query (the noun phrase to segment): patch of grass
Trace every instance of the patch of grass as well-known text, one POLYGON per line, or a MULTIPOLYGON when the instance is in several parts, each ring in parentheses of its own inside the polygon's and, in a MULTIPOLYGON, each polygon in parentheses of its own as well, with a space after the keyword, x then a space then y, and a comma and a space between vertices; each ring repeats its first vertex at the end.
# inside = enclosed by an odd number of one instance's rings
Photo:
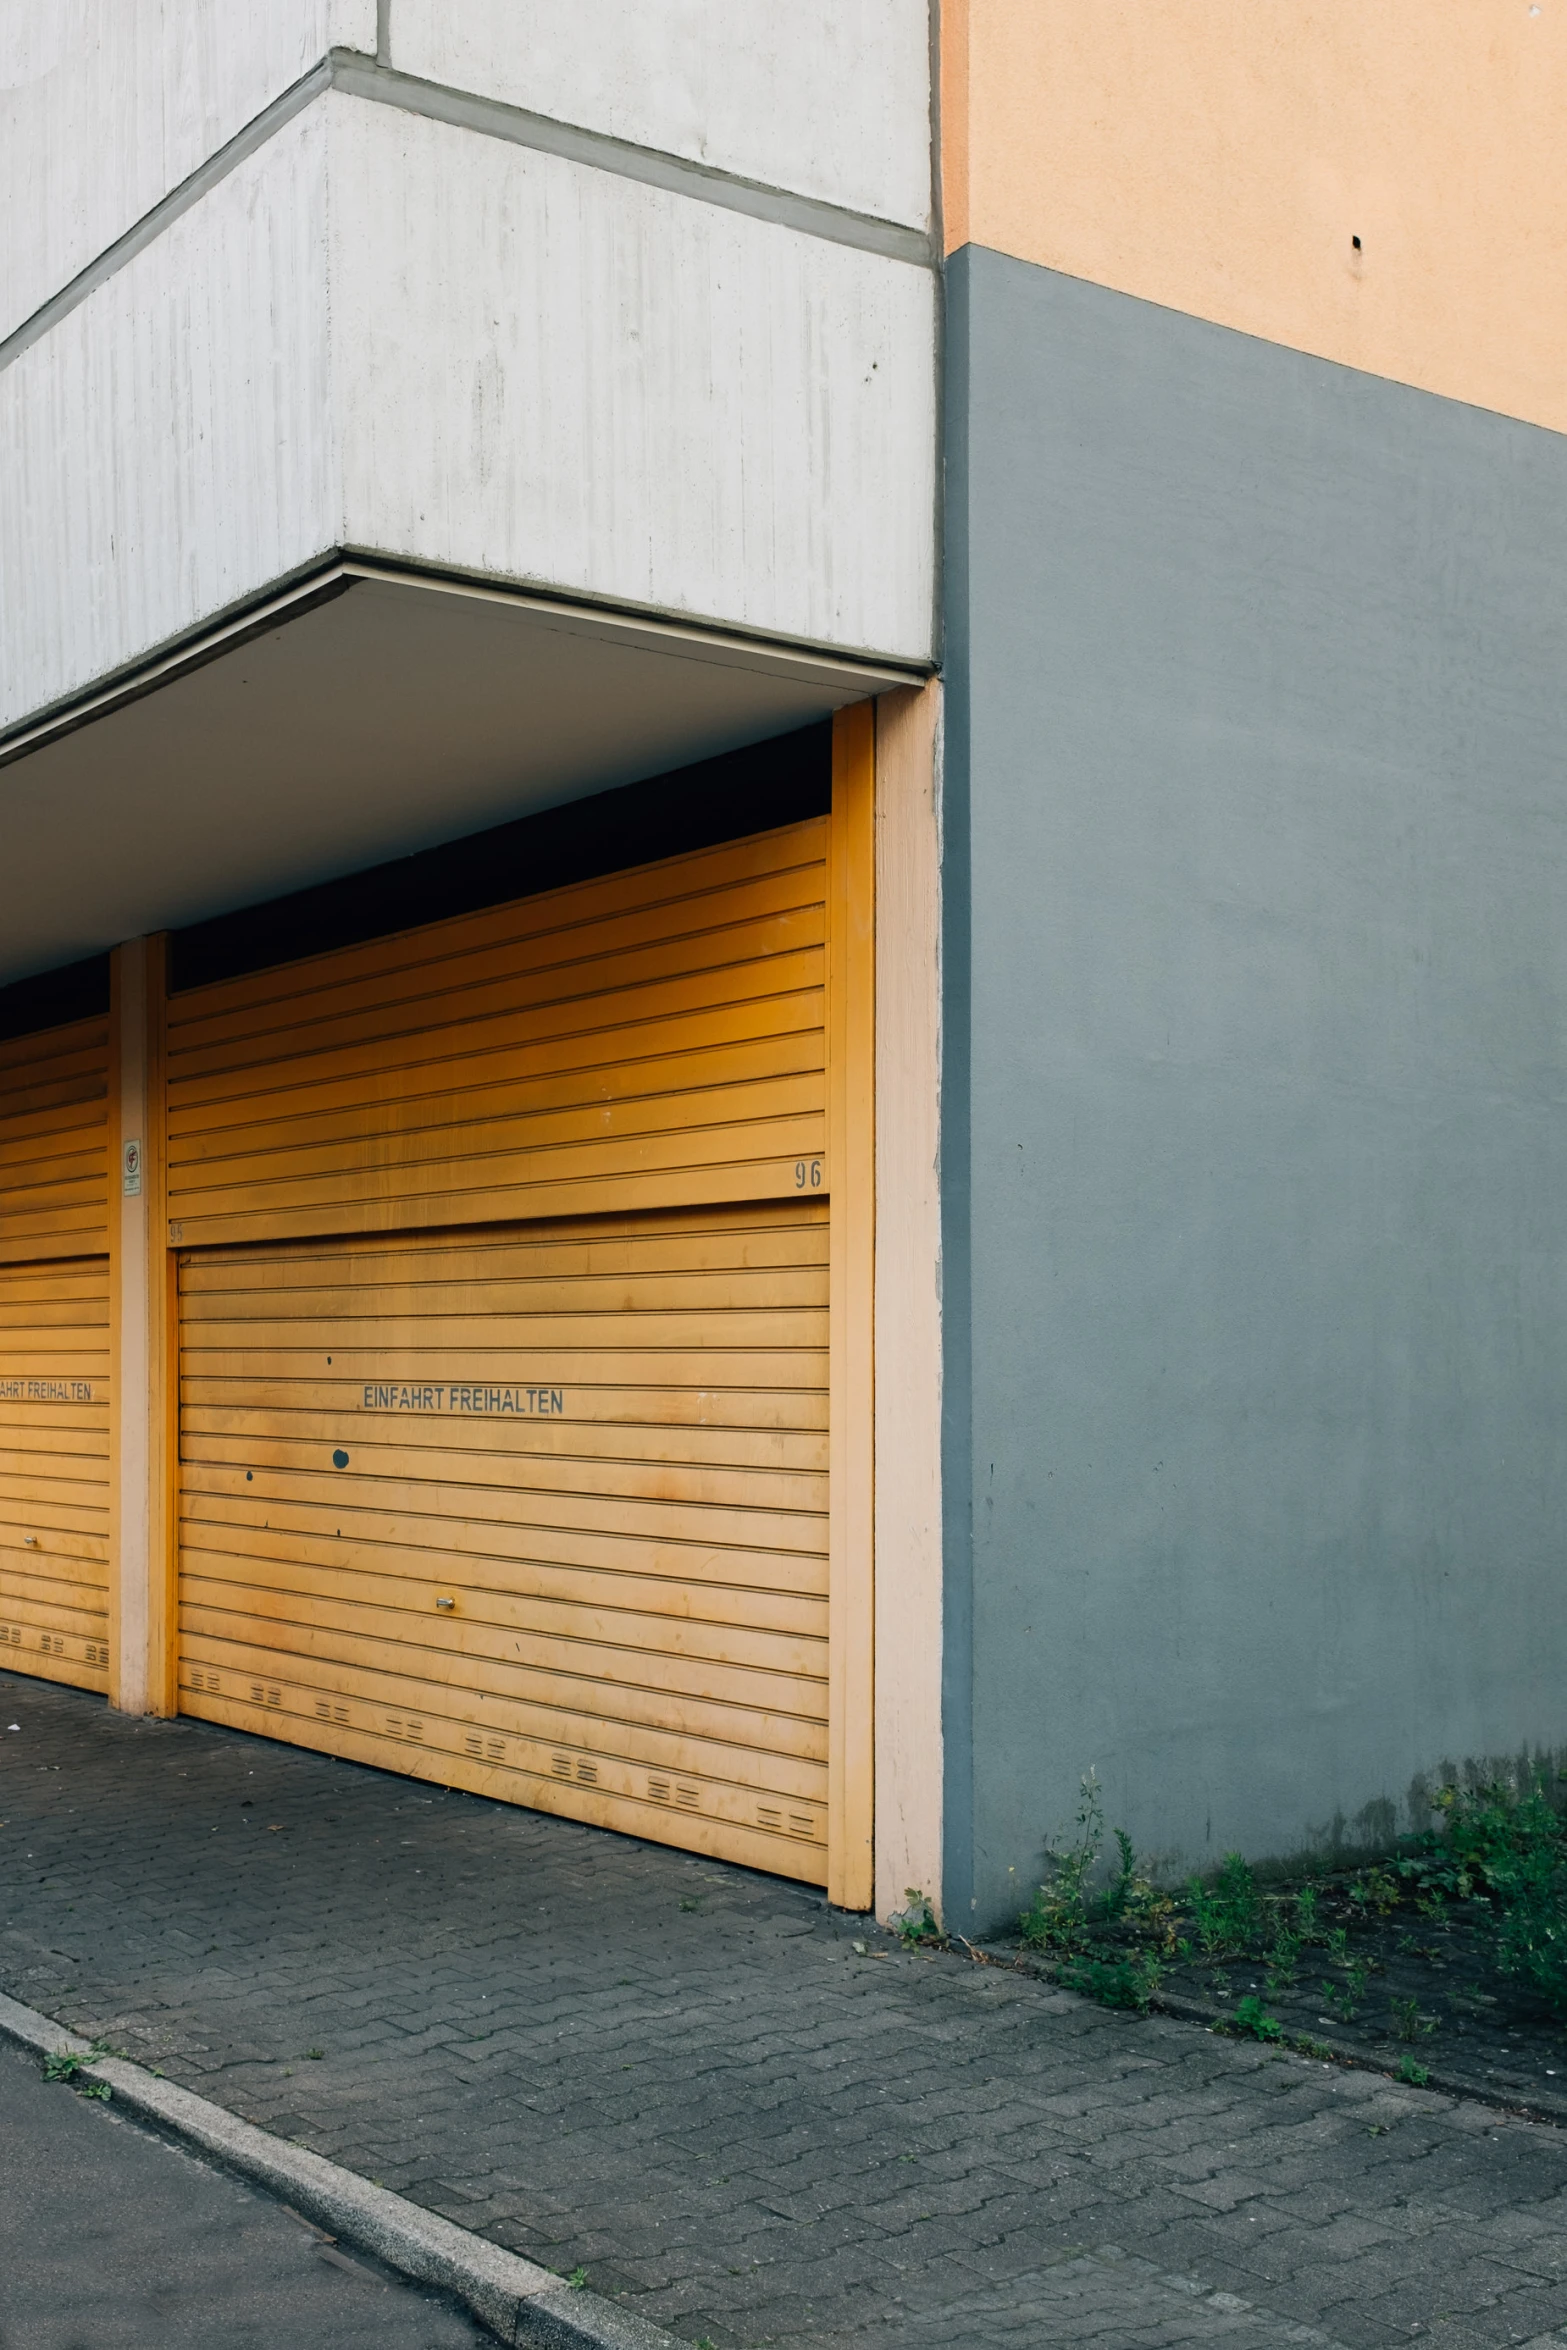
POLYGON ((1445 1789, 1438 1800, 1443 1819, 1440 1861, 1458 1899, 1481 1892, 1494 1905, 1499 1962, 1504 1971, 1521 1976, 1559 2012, 1567 2012, 1567 1822, 1560 1807, 1562 1783, 1539 1774, 1515 1784, 1495 1781, 1475 1790, 1445 1789))
POLYGON ((1214 1880, 1207 1886, 1195 1875, 1187 1881, 1187 1905, 1203 1954, 1209 1958, 1239 1956, 1252 1949, 1265 1914, 1252 1869, 1239 1853, 1226 1855, 1214 1880))
POLYGON ((571 2289, 584 2289, 588 2283, 588 2272, 584 2266, 579 2265, 567 2274, 565 2281, 571 2289))
POLYGON ((1429 2068, 1417 2061, 1411 2053, 1405 2052, 1400 2058, 1395 2077, 1405 2085, 1425 2086, 1429 2078, 1429 2068))
POLYGON ((1239 2000, 1226 2028, 1236 2035, 1250 2037, 1262 2042, 1280 2042, 1285 2036, 1283 2024, 1266 2012, 1260 1997, 1250 1993, 1239 2000))
POLYGON ((1167 1927, 1175 1912, 1171 1897, 1157 1893, 1138 1865, 1132 1840, 1123 1828, 1114 1830, 1116 1857, 1106 1870, 1103 1855, 1106 1831, 1096 1775, 1091 1771, 1082 1779, 1073 1837, 1063 1845, 1046 1848, 1046 1874, 1020 1924, 1024 1941, 1033 1947, 1056 1952, 1082 1950, 1097 1930, 1112 1926, 1136 1929, 1143 1938, 1168 1943, 1167 1927))
MULTIPOLYGON (((1055 1978, 1106 2004, 1141 2011, 1149 2006, 1169 1965, 1203 1966, 1218 1998, 1228 1997, 1227 1971, 1248 1960, 1264 1979, 1252 1987, 1272 2001, 1313 1991, 1345 2026, 1361 2020, 1371 1977, 1386 1955, 1420 1960, 1443 1972, 1469 1947, 1567 2018, 1567 1774, 1521 1771, 1508 1778, 1441 1790, 1431 1832, 1407 1839, 1382 1860, 1281 1888, 1261 1883, 1245 1856, 1230 1852, 1211 1875, 1190 1877, 1178 1893, 1156 1889, 1123 1828, 1108 1834, 1096 1776, 1084 1776, 1073 1826, 1047 1849, 1043 1877, 1018 1921, 1022 1942, 1045 1956, 1055 1978), (1406 1919, 1422 1921, 1418 1934, 1396 1932, 1406 1919), (1429 1922, 1445 1920, 1448 1932, 1433 1936, 1429 1922)), ((1412 1997, 1391 2000, 1392 2029, 1412 2046, 1429 2037, 1437 2022, 1412 1997)), ((934 1937, 935 1920, 928 1900, 911 1890, 908 1910, 892 1924, 906 1946, 934 1937)), ((1451 2006, 1478 2015, 1495 2002, 1477 1985, 1451 1994, 1451 2006)))
POLYGON ((1134 1950, 1105 1957, 1085 1955, 1066 1958, 1055 1970, 1057 1980, 1109 2007, 1146 2013, 1162 1978, 1163 1969, 1154 1954, 1134 1950))

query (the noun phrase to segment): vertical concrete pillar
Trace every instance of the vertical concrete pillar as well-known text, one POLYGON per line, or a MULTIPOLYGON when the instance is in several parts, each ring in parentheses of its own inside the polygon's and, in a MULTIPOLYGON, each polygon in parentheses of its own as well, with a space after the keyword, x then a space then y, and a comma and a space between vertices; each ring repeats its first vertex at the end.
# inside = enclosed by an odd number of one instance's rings
POLYGON ((875 1607, 876 1911, 884 1919, 917 1887, 940 1907, 943 1840, 941 1354, 939 1143, 940 1019, 939 938, 939 772, 941 687, 934 684, 884 695, 877 705, 876 886, 875 1554, 878 1564, 875 1607))
POLYGON ((164 1714, 175 1712, 172 1525, 172 1271, 165 1200, 164 1063, 165 939, 157 936, 127 942, 112 956, 110 1061, 111 1162, 110 1235, 111 1339, 110 1702, 126 1712, 164 1714))
POLYGON ((835 1906, 871 1908, 874 1894, 874 1189, 875 883, 874 856, 875 727, 873 707, 867 701, 838 712, 834 720, 831 843, 828 865, 827 1156, 831 1194, 830 1280, 828 1894, 835 1906))

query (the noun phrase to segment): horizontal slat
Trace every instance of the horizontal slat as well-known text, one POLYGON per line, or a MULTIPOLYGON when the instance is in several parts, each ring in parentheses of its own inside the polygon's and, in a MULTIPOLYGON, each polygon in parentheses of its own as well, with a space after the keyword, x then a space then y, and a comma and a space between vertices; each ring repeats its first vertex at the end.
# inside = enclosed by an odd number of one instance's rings
POLYGON ((304 1023, 293 1021, 276 1037, 221 1041, 171 1054, 169 1077, 179 1100, 229 1101, 276 1084, 276 1072, 287 1066, 306 1084, 352 1075, 360 1067, 428 1064, 435 1045, 459 1058, 509 1041, 519 1044, 550 1036, 600 1037, 621 1024, 822 985, 824 912, 818 905, 709 932, 701 937, 668 939, 597 961, 533 972, 520 967, 477 989, 422 991, 390 1005, 304 1023))
POLYGON ((12 1221, 0 1214, 0 1265, 34 1263, 59 1256, 64 1249, 83 1254, 99 1252, 107 1247, 108 1226, 106 1208, 95 1207, 43 1216, 19 1217, 12 1221))
MULTIPOLYGON (((109 1169, 107 1124, 108 1024, 100 1019, 0 1046, 0 1296, 5 1292, 3 1268, 9 1264, 102 1252, 107 1242, 109 1169)), ((7 1342, 0 1331, 0 1357, 7 1342)))
POLYGON ((605 1306, 575 1314, 555 1310, 523 1311, 524 1299, 513 1296, 513 1311, 467 1314, 378 1312, 375 1293, 364 1291, 350 1317, 339 1293, 329 1311, 312 1316, 301 1299, 288 1316, 234 1317, 224 1305, 191 1318, 193 1351, 297 1352, 309 1332, 320 1349, 348 1354, 375 1337, 386 1352, 388 1321, 395 1322, 400 1359, 408 1364, 408 1378, 435 1376, 437 1354, 452 1364, 451 1377, 470 1351, 489 1366, 513 1354, 570 1350, 575 1355, 602 1354, 610 1364, 626 1351, 700 1352, 705 1333, 721 1328, 725 1352, 821 1350, 826 1340, 825 1303, 695 1305, 683 1311, 650 1306, 617 1311, 605 1306))
MULTIPOLYGON (((600 1385, 612 1390, 634 1385, 693 1391, 690 1401, 727 1391, 758 1396, 759 1402, 768 1392, 795 1389, 801 1400, 788 1404, 792 1424, 814 1424, 808 1398, 825 1396, 825 1368, 817 1349, 723 1351, 716 1345, 708 1351, 568 1351, 561 1349, 539 1354, 529 1368, 538 1374, 535 1382, 566 1388, 600 1385)), ((297 1346, 272 1350, 191 1348, 185 1361, 185 1381, 273 1382, 320 1376, 328 1364, 362 1394, 363 1386, 399 1380, 408 1358, 404 1352, 382 1354, 340 1346, 331 1355, 297 1346)), ((473 1379, 503 1379, 516 1356, 509 1352, 490 1360, 478 1349, 464 1349, 462 1361, 473 1379)))
POLYGON ((0 1269, 0 1666, 99 1691, 105 1687, 109 1481, 108 1265, 102 1256, 37 1264, 20 1271, 0 1269), (92 1402, 60 1400, 58 1389, 88 1385, 92 1402), (41 1396, 10 1392, 18 1382, 55 1391, 41 1396))
POLYGON ((45 1652, 37 1635, 29 1634, 21 1644, 0 1645, 0 1667, 61 1685, 76 1687, 102 1695, 107 1694, 107 1649, 102 1643, 81 1641, 70 1635, 62 1636, 63 1652, 45 1652), (101 1661, 89 1661, 88 1649, 101 1661))
MULTIPOLYGON (((692 1380, 697 1396, 674 1384, 623 1386, 607 1381, 574 1383, 572 1427, 644 1429, 663 1432, 660 1441, 672 1441, 668 1431, 692 1429, 691 1413, 700 1399, 700 1429, 718 1437, 733 1431, 738 1439, 753 1431, 760 1441, 808 1442, 822 1460, 827 1418, 826 1388, 771 1389, 741 1384, 726 1389, 709 1376, 692 1380)), ((359 1412, 363 1383, 338 1385, 329 1379, 199 1375, 188 1371, 182 1385, 182 1402, 193 1414, 202 1411, 226 1417, 249 1407, 262 1416, 299 1410, 332 1418, 359 1412)), ((805 1366, 814 1377, 819 1365, 805 1366)))
MULTIPOLYGON (((50 1303, 64 1298, 107 1312, 109 1272, 106 1254, 57 1258, 8 1273, 0 1291, 8 1301, 50 1303)), ((83 1317, 90 1322, 97 1320, 95 1312, 83 1317)))
POLYGON ((446 1686, 466 1686, 480 1665, 504 1674, 541 1668, 613 1683, 727 1697, 826 1719, 826 1624, 813 1636, 700 1620, 678 1614, 559 1601, 467 1584, 455 1615, 436 1611, 434 1577, 421 1587, 380 1574, 358 1576, 347 1588, 324 1589, 296 1572, 251 1573, 242 1584, 192 1542, 184 1551, 181 1602, 189 1627, 241 1615, 289 1641, 293 1627, 319 1635, 340 1654, 357 1655, 366 1641, 379 1661, 397 1652, 446 1686))
MULTIPOLYGON (((459 1579, 467 1592, 482 1593, 492 1615, 505 1602, 538 1600, 596 1610, 641 1612, 699 1623, 785 1633, 814 1641, 826 1637, 826 1584, 819 1593, 655 1574, 647 1550, 628 1555, 636 1565, 580 1567, 525 1555, 488 1556, 466 1551, 459 1579)), ((368 1581, 385 1592, 389 1603, 428 1611, 433 1591, 449 1589, 454 1579, 453 1552, 434 1553, 390 1540, 365 1544, 268 1528, 186 1518, 181 1529, 188 1559, 200 1558, 202 1574, 239 1586, 252 1582, 264 1589, 297 1589, 351 1601, 368 1581)))
POLYGON ((467 915, 176 996, 169 1008, 170 1042, 175 1050, 280 1013, 284 1023, 319 994, 335 996, 368 984, 376 996, 393 993, 405 975, 416 991, 424 978, 476 956, 536 941, 557 941, 628 913, 675 905, 692 906, 718 893, 732 893, 740 903, 748 886, 777 877, 810 876, 792 885, 800 902, 824 898, 825 819, 803 824, 566 888, 475 915, 467 915))
MULTIPOLYGON (((550 1269, 481 1281, 430 1278, 399 1286, 399 1308, 411 1332, 420 1333, 444 1318, 588 1317, 740 1312, 755 1308, 753 1269, 706 1271, 665 1270, 556 1277, 550 1269)), ((377 1290, 361 1278, 331 1282, 316 1267, 311 1285, 262 1280, 245 1287, 191 1287, 185 1318, 192 1329, 257 1321, 277 1323, 292 1315, 316 1324, 371 1326, 384 1320, 377 1290)), ((769 1266, 766 1310, 771 1314, 800 1309, 825 1310, 828 1295, 826 1265, 769 1266)))
POLYGON ((673 1140, 662 1156, 670 1163, 684 1163, 714 1147, 705 1139, 712 1129, 730 1133, 764 1125, 776 1131, 778 1122, 819 1119, 824 1105, 824 1079, 819 1070, 712 1088, 692 1096, 659 1096, 618 1102, 605 1099, 550 1111, 521 1107, 505 1119, 459 1128, 356 1134, 190 1164, 169 1170, 170 1209, 183 1215, 193 1202, 246 1206, 277 1201, 295 1205, 305 1193, 326 1195, 336 1178, 368 1175, 377 1195, 423 1186, 426 1177, 461 1167, 466 1182, 498 1182, 507 1167, 522 1158, 530 1168, 552 1151, 644 1138, 673 1140))
MULTIPOLYGON (((644 1801, 664 1774, 677 1774, 696 1814, 758 1819, 758 1803, 781 1798, 807 1815, 801 1826, 824 1831, 824 1772, 820 1764, 625 1726, 626 1753, 605 1746, 600 1723, 568 1711, 520 1707, 475 1692, 451 1707, 408 1704, 394 1675, 349 1682, 308 1663, 215 1649, 211 1658, 192 1659, 181 1681, 182 1710, 205 1712, 216 1704, 256 1705, 293 1720, 330 1752, 343 1731, 384 1737, 423 1754, 476 1754, 504 1767, 593 1786, 596 1795, 644 1801)), ((393 1768, 410 1767, 394 1752, 382 1759, 393 1768)), ((256 1727, 274 1735, 273 1720, 263 1719, 256 1727)), ((676 1791, 666 1784, 660 1790, 668 1803, 676 1791)))
MULTIPOLYGON (((520 1663, 508 1669, 472 1655, 465 1658, 461 1682, 433 1680, 419 1650, 381 1647, 372 1654, 363 1646, 352 1660, 342 1653, 342 1637, 298 1623, 275 1628, 254 1611, 223 1616, 189 1609, 181 1602, 181 1651, 193 1662, 209 1661, 222 1667, 243 1659, 247 1670, 281 1669, 286 1658, 297 1677, 306 1662, 344 1686, 387 1690, 385 1702, 438 1708, 438 1690, 453 1686, 522 1708, 540 1708, 594 1720, 608 1752, 624 1745, 618 1732, 630 1727, 728 1744, 761 1755, 774 1753, 809 1760, 825 1759, 825 1721, 802 1712, 746 1703, 739 1691, 743 1677, 768 1685, 768 1677, 710 1671, 711 1692, 640 1684, 520 1663)), ((673 1681, 681 1669, 665 1662, 662 1668, 673 1681)))
MULTIPOLYGON (((46 1630, 67 1641, 66 1655, 71 1653, 70 1642, 100 1639, 107 1622, 107 1586, 23 1576, 0 1572, 0 1624, 28 1633, 46 1630)), ((12 1647, 41 1646, 24 1638, 21 1643, 11 1642, 12 1647)), ((12 1661, 0 1653, 0 1666, 12 1661)))
POLYGON ((724 1079, 737 1059, 755 1074, 822 1067, 823 1061, 821 988, 702 1007, 670 1017, 616 1023, 602 1031, 601 1057, 595 1057, 592 1037, 574 1033, 464 1054, 460 1068, 422 1048, 418 1067, 399 1067, 394 1085, 380 1065, 337 1080, 302 1083, 285 1067, 281 1084, 247 1092, 226 1104, 183 1099, 170 1119, 171 1155, 177 1166, 203 1155, 222 1154, 277 1131, 306 1141, 351 1130, 370 1132, 390 1119, 407 1128, 449 1126, 483 1119, 504 1111, 526 1091, 572 1081, 586 1099, 612 1084, 622 1091, 691 1091, 693 1070, 705 1082, 724 1079))
POLYGON ((797 1195, 800 1152, 782 1158, 710 1162, 653 1173, 639 1167, 591 1177, 552 1178, 535 1184, 520 1180, 489 1191, 404 1196, 385 1200, 354 1199, 287 1210, 189 1217, 172 1222, 170 1237, 175 1246, 202 1247, 295 1240, 317 1236, 440 1229, 460 1218, 476 1223, 496 1223, 523 1210, 540 1219, 618 1213, 624 1210, 783 1200, 797 1195))
MULTIPOLYGON (((345 1565, 373 1566, 385 1545, 405 1546, 448 1561, 483 1561, 474 1571, 492 1579, 494 1560, 553 1563, 596 1571, 638 1573, 691 1583, 769 1589, 780 1587, 780 1561, 772 1550, 740 1544, 715 1545, 616 1533, 586 1524, 533 1525, 525 1520, 512 1524, 438 1515, 358 1510, 343 1522, 344 1533, 323 1533, 321 1513, 311 1507, 273 1498, 258 1515, 253 1501, 224 1493, 192 1494, 187 1485, 182 1504, 185 1524, 284 1535, 302 1546, 301 1555, 321 1556, 310 1544, 337 1545, 345 1565)), ((827 1588, 826 1559, 820 1554, 799 1553, 790 1558, 787 1589, 804 1594, 824 1594, 827 1588)))
MULTIPOLYGON (((181 1450, 186 1466, 228 1470, 259 1479, 263 1490, 278 1490, 284 1478, 330 1471, 335 1482, 331 1511, 367 1500, 390 1481, 404 1491, 414 1481, 436 1480, 462 1497, 476 1515, 483 1516, 489 1494, 546 1495, 563 1503, 588 1506, 656 1494, 659 1503, 825 1516, 826 1489, 824 1473, 677 1462, 597 1458, 588 1454, 538 1450, 520 1441, 508 1455, 464 1452, 456 1447, 381 1445, 359 1439, 344 1470, 334 1468, 329 1440, 293 1445, 273 1439, 201 1438, 187 1435, 181 1450)), ((56 1460, 46 1473, 58 1479, 64 1464, 56 1460)), ((0 1452, 0 1475, 8 1464, 0 1452)))
MULTIPOLYGON (((275 1710, 238 1699, 209 1696, 192 1689, 181 1691, 181 1709, 200 1718, 434 1782, 672 1844, 716 1859, 823 1883, 826 1876, 825 1824, 820 1810, 806 1805, 802 1814, 817 1830, 810 1840, 745 1825, 732 1818, 684 1811, 674 1802, 662 1805, 544 1775, 543 1760, 549 1749, 535 1743, 528 1751, 540 1757, 531 1771, 492 1764, 462 1751, 461 1732, 444 1732, 438 1745, 428 1747, 357 1727, 317 1722, 286 1707, 275 1710)), ((709 1784, 693 1781, 707 1797, 709 1784)))
MULTIPOLYGON (((225 1409, 202 1403, 189 1393, 183 1398, 185 1443, 191 1457, 220 1457, 254 1466, 248 1445, 264 1441, 332 1448, 386 1440, 394 1427, 413 1473, 435 1473, 437 1457, 455 1447, 473 1461, 473 1474, 487 1480, 515 1453, 515 1426, 471 1416, 454 1427, 448 1414, 362 1411, 351 1407, 335 1411, 282 1408, 225 1409), (227 1440, 222 1454, 207 1446, 207 1438, 227 1440)), ((573 1396, 573 1419, 529 1421, 527 1435, 529 1454, 569 1461, 577 1458, 745 1471, 825 1473, 828 1460, 825 1429, 691 1424, 687 1418, 645 1419, 626 1409, 613 1416, 583 1413, 581 1389, 573 1396)), ((6 1442, 4 1413, 0 1410, 0 1446, 6 1442)), ((57 1431, 60 1448, 66 1450, 69 1431, 57 1431)))
MULTIPOLYGON (((587 1517, 584 1497, 510 1484, 476 1488, 388 1476, 349 1486, 344 1472, 258 1471, 249 1482, 244 1471, 185 1459, 180 1481, 186 1493, 249 1497, 252 1511, 264 1512, 273 1496, 313 1507, 323 1528, 348 1526, 361 1509, 427 1520, 433 1527, 453 1519, 500 1526, 567 1527, 587 1517)), ((821 1514, 664 1502, 652 1495, 631 1499, 600 1494, 594 1497, 590 1523, 607 1533, 646 1541, 698 1543, 707 1548, 765 1548, 788 1554, 820 1553, 826 1538, 821 1514)), ((54 1517, 61 1525, 77 1522, 61 1504, 54 1505, 54 1517)), ((0 1509, 4 1508, 4 1480, 0 1480, 0 1509)))
POLYGON ((502 1196, 508 1188, 538 1195, 549 1187, 742 1163, 768 1166, 821 1153, 825 1137, 821 1103, 785 1101, 775 1117, 758 1112, 730 1121, 717 1113, 729 1105, 713 1102, 714 1117, 704 1125, 670 1126, 663 1105, 636 1105, 623 1115, 606 1111, 597 1124, 585 1117, 568 1122, 577 1129, 514 1148, 477 1152, 447 1160, 410 1157, 389 1150, 386 1166, 367 1165, 355 1156, 341 1169, 260 1172, 246 1165, 223 1183, 183 1186, 169 1180, 170 1215, 181 1220, 306 1209, 310 1207, 426 1199, 445 1204, 448 1221, 460 1221, 463 1202, 502 1196))
POLYGON ((101 1482, 106 1474, 110 1437, 106 1426, 87 1431, 45 1428, 27 1432, 26 1440, 18 1443, 15 1433, 0 1423, 0 1474, 23 1479, 35 1463, 40 1476, 54 1480, 62 1476, 101 1482))
POLYGON ((823 1758, 779 1752, 631 1720, 613 1720, 560 1705, 537 1705, 478 1689, 439 1689, 389 1670, 354 1671, 308 1656, 281 1656, 264 1647, 234 1645, 191 1636, 181 1671, 181 1703, 187 1689, 244 1703, 256 1680, 273 1683, 284 1702, 291 1691, 295 1710, 338 1728, 345 1724, 373 1733, 383 1729, 390 1709, 398 1719, 398 1732, 412 1744, 439 1743, 443 1725, 463 1732, 480 1726, 506 1740, 525 1739, 592 1758, 609 1785, 616 1765, 627 1774, 643 1769, 674 1772, 714 1784, 782 1794, 811 1804, 826 1796, 823 1758))
POLYGON ((340 1242, 272 1249, 266 1252, 213 1250, 191 1260, 181 1269, 181 1296, 191 1299, 226 1291, 241 1295, 284 1288, 330 1289, 396 1281, 409 1297, 491 1281, 531 1280, 643 1282, 669 1275, 811 1267, 826 1273, 828 1228, 825 1205, 812 1201, 757 1205, 749 1215, 693 1220, 690 1230, 647 1226, 647 1219, 601 1218, 590 1227, 568 1224, 533 1225, 523 1237, 468 1231, 446 1234, 436 1247, 428 1236, 367 1238, 347 1248, 340 1242))
POLYGON ((28 1599, 57 1601, 61 1595, 95 1615, 102 1612, 108 1588, 107 1545, 100 1545, 96 1557, 70 1556, 53 1540, 46 1549, 25 1549, 15 1529, 0 1525, 0 1592, 16 1598, 19 1604, 28 1599))
MULTIPOLYGON (((360 1080, 367 1070, 440 1073, 443 1055, 457 1061, 465 1089, 589 1068, 722 1049, 753 1036, 783 1036, 820 1030, 825 969, 822 910, 817 906, 712 933, 704 940, 667 940, 627 955, 550 971, 501 970, 482 987, 448 988, 433 973, 405 999, 313 1021, 292 1020, 274 1036, 213 1043, 175 1058, 177 1135, 190 1134, 199 1105, 222 1127, 247 1113, 224 1110, 296 1085, 323 1108, 366 1098, 360 1080)), ((425 1089, 415 1080, 405 1088, 416 1099, 425 1089)))

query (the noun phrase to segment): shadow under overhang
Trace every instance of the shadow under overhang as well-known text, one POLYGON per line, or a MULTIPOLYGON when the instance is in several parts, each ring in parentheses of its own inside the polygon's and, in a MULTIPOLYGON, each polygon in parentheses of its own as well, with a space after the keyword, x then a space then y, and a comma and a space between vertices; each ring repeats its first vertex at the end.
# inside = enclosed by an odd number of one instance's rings
POLYGON ((76 960, 139 934, 180 926, 793 730, 917 675, 906 669, 343 559, 0 742, 0 982, 76 960))

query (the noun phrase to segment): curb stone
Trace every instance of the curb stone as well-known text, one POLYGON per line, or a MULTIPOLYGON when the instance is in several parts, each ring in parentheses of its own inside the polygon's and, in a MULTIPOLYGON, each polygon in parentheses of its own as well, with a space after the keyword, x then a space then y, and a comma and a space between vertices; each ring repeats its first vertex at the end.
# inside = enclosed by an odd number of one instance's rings
MULTIPOLYGON (((674 2335, 537 2265, 306 2149, 290 2144, 129 2060, 105 2057, 81 2067, 82 2078, 107 2085, 127 2110, 153 2123, 289 2204, 303 2216, 411 2278, 449 2291, 511 2350, 684 2350, 674 2335)), ((90 2055, 91 2044, 39 2012, 0 1994, 0 2037, 41 2055, 90 2055)))

